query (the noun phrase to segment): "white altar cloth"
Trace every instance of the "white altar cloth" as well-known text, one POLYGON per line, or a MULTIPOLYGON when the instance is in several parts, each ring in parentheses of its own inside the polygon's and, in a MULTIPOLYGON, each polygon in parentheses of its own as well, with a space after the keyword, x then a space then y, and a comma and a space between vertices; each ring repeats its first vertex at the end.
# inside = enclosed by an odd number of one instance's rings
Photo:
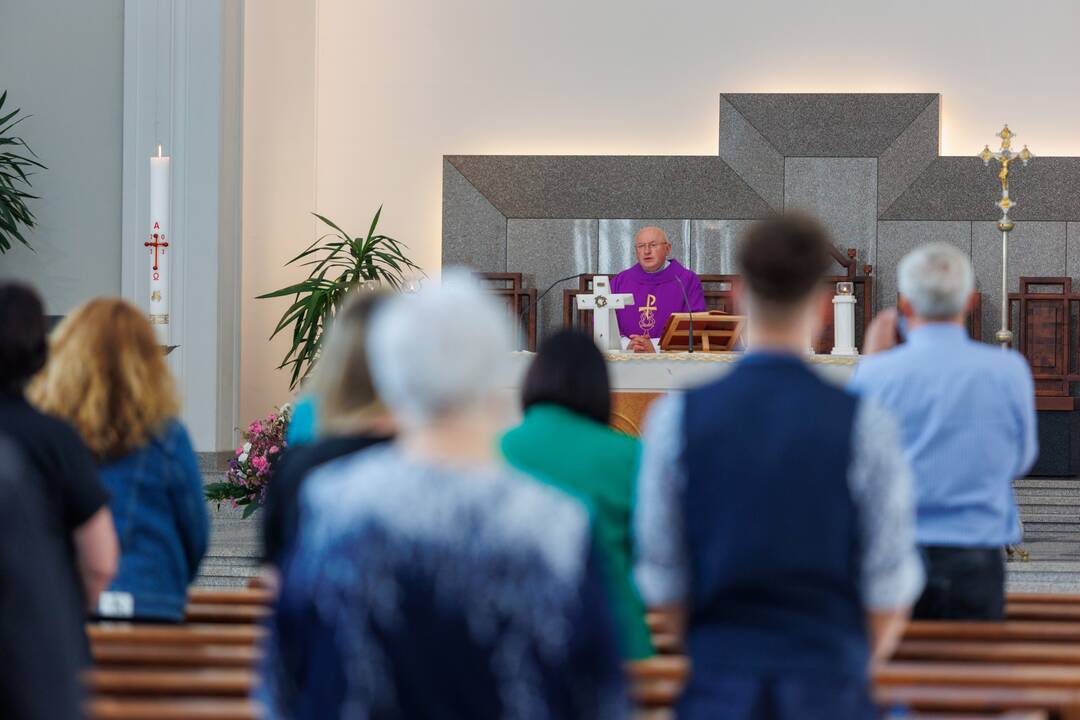
MULTIPOLYGON (((613 352, 608 354, 608 366, 612 390, 616 392, 661 392, 682 389, 702 384, 729 372, 744 353, 739 352, 721 353, 675 353, 641 354, 613 352)), ((845 385, 855 371, 859 356, 819 355, 806 355, 808 363, 825 378, 840 385, 845 385)), ((507 370, 506 387, 520 387, 534 355, 529 352, 513 352, 507 370)))

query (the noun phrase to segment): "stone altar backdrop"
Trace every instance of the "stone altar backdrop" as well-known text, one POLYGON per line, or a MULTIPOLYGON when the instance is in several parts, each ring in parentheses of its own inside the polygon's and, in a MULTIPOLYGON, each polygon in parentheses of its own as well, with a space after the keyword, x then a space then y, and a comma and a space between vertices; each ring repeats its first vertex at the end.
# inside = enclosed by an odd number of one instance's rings
MULTIPOLYGON (((931 239, 954 243, 971 255, 983 301, 983 339, 992 343, 1000 304, 1000 235, 996 228, 997 172, 975 157, 982 147, 972 147, 970 157, 940 157, 940 96, 936 94, 721 94, 719 104, 718 156, 443 156, 443 266, 464 265, 486 272, 523 272, 533 287, 543 288, 559 278, 581 272, 615 273, 632 263, 631 240, 638 228, 651 223, 664 228, 673 243, 673 256, 699 273, 733 273, 733 248, 746 224, 773 210, 804 208, 817 214, 828 224, 838 248, 857 248, 859 264, 874 265, 876 308, 893 304, 896 262, 910 249, 931 239)), ((1017 202, 1010 252, 1010 292, 1017 292, 1019 276, 1080 276, 1080 157, 1041 157, 1010 181, 1017 202)), ((561 323, 561 287, 543 300, 538 314, 543 334, 561 323)), ((988 138, 1008 118, 986 118, 988 138)), ((1021 129, 1020 144, 1039 142, 1021 129)))

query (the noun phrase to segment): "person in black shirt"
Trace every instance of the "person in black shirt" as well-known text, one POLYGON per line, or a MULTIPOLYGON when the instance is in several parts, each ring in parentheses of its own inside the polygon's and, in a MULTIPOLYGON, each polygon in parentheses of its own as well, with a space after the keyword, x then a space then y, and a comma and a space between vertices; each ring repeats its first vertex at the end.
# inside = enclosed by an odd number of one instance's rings
POLYGON ((369 372, 366 357, 366 330, 370 317, 383 299, 383 295, 369 292, 352 297, 336 316, 312 379, 312 389, 316 395, 321 436, 313 443, 286 450, 274 471, 268 487, 263 524, 264 561, 273 568, 280 569, 295 541, 300 521, 298 504, 302 485, 311 470, 334 459, 357 452, 390 439, 393 432, 392 421, 377 397, 369 372))
POLYGON ((109 496, 98 476, 95 461, 73 427, 32 407, 23 396, 26 383, 44 366, 47 356, 46 322, 41 300, 31 288, 17 283, 2 283, 0 287, 0 432, 10 438, 40 480, 47 505, 48 530, 63 543, 81 606, 88 608, 96 607, 99 593, 107 587, 116 571, 118 560, 118 545, 108 504, 109 496))
POLYGON ((0 669, 0 708, 6 720, 73 720, 81 717, 82 690, 79 675, 84 656, 83 614, 75 581, 71 574, 65 542, 50 530, 49 508, 43 493, 43 484, 8 437, 0 436, 0 669))

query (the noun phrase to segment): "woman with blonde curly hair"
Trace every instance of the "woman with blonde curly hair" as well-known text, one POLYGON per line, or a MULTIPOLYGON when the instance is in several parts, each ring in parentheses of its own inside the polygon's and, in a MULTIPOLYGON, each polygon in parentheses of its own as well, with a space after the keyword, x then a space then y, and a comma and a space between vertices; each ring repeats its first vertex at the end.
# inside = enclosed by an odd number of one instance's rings
POLYGON ((29 389, 30 398, 41 410, 61 417, 73 424, 99 463, 99 473, 112 495, 111 506, 121 546, 120 570, 99 604, 99 615, 171 621, 183 620, 187 589, 207 548, 208 520, 198 463, 186 430, 177 418, 179 409, 175 385, 149 322, 139 310, 121 299, 99 298, 86 303, 66 318, 53 334, 48 364, 29 389))

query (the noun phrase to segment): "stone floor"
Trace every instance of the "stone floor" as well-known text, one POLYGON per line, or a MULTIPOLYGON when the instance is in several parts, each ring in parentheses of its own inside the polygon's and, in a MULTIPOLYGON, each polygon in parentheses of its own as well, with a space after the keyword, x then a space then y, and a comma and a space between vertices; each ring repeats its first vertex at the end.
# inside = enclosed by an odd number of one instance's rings
MULTIPOLYGON (((1017 496, 1025 526, 1025 548, 1031 558, 1026 562, 1017 560, 1008 563, 1008 582, 1010 590, 1036 592, 1065 592, 1080 593, 1080 478, 1029 478, 1016 482, 1017 496)), ((240 510, 226 507, 218 508, 210 504, 212 525, 210 549, 202 564, 196 584, 203 586, 242 586, 258 571, 259 537, 258 514, 247 520, 242 519, 240 510)), ((201 458, 205 482, 216 482, 224 475, 224 457, 205 456, 201 458)))

